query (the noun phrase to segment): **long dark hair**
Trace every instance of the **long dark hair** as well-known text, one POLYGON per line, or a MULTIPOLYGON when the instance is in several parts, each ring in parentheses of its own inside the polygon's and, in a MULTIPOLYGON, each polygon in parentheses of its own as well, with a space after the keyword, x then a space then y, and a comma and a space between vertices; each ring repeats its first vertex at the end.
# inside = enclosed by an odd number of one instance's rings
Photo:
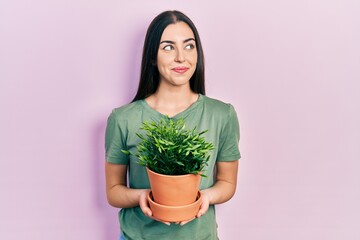
POLYGON ((190 87, 193 92, 205 95, 204 68, 204 56, 200 39, 197 29, 191 20, 184 14, 178 11, 166 11, 163 12, 153 19, 147 31, 144 43, 141 66, 140 80, 136 95, 132 101, 133 102, 137 100, 143 99, 156 92, 159 85, 160 75, 157 66, 156 67, 158 50, 160 43, 161 37, 164 30, 168 25, 177 23, 178 22, 185 22, 191 29, 193 33, 194 33, 197 51, 197 62, 196 69, 190 80, 190 87))

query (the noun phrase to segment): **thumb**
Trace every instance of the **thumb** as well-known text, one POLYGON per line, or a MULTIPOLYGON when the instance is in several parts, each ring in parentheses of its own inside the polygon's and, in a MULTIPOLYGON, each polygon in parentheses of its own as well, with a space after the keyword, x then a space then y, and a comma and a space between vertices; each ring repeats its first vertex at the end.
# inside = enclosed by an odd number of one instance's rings
POLYGON ((148 216, 152 216, 152 212, 150 208, 149 207, 148 201, 147 198, 147 191, 143 192, 140 196, 139 205, 143 213, 148 216))
POLYGON ((201 203, 200 208, 196 217, 198 218, 205 214, 207 211, 209 207, 209 202, 205 200, 201 203))

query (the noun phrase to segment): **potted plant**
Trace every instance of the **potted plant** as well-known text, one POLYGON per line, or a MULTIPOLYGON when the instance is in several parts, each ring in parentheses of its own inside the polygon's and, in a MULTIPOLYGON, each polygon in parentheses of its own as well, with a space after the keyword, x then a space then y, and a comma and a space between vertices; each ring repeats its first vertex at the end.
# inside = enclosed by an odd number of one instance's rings
MULTIPOLYGON (((139 159, 138 163, 146 167, 149 178, 151 189, 151 193, 148 197, 150 201, 150 206, 152 201, 162 206, 186 206, 193 205, 201 196, 199 189, 201 176, 206 177, 202 172, 210 157, 209 152, 214 149, 213 144, 206 142, 203 136, 208 130, 205 130, 200 132, 195 129, 186 129, 183 119, 176 120, 166 117, 157 122, 144 122, 141 128, 146 134, 136 133, 141 140, 137 147, 138 153, 135 154, 139 159)), ((123 150, 123 152, 129 154, 130 152, 123 150)))

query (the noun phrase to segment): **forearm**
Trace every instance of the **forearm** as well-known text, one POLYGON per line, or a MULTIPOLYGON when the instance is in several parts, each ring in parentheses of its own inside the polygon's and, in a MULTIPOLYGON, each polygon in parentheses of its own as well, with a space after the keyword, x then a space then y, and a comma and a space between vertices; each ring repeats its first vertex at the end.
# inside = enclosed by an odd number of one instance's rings
POLYGON ((135 207, 139 205, 140 196, 142 192, 147 191, 146 189, 131 189, 126 186, 122 185, 115 185, 107 190, 107 198, 110 205, 114 207, 121 208, 128 208, 135 207))
POLYGON ((202 191, 203 195, 208 199, 210 205, 216 204, 220 204, 225 202, 232 198, 235 193, 236 189, 237 180, 238 164, 238 160, 234 161, 226 162, 218 162, 216 170, 216 180, 215 184, 211 187, 202 191))
POLYGON ((217 181, 211 188, 205 189, 201 191, 203 195, 204 195, 208 198, 209 202, 210 205, 219 204, 223 203, 231 199, 235 193, 236 189, 236 184, 224 181, 217 181))
POLYGON ((106 191, 107 199, 110 205, 119 208, 129 208, 139 206, 140 196, 142 193, 149 190, 143 189, 132 189, 127 187, 127 181, 126 183, 127 175, 127 165, 114 164, 106 162, 105 166, 106 184, 106 191))

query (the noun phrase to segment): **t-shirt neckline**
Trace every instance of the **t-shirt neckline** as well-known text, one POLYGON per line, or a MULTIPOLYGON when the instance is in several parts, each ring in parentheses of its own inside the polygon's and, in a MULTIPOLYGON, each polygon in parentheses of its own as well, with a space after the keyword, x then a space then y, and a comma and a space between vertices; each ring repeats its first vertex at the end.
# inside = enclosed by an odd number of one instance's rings
MULTIPOLYGON (((187 108, 184 110, 169 118, 172 119, 177 119, 183 117, 189 113, 191 111, 196 108, 197 105, 202 101, 203 97, 203 95, 202 94, 198 94, 198 99, 187 108)), ((166 117, 166 115, 161 113, 154 109, 147 103, 145 99, 142 99, 141 102, 144 106, 147 109, 154 114, 162 118, 166 117)))

